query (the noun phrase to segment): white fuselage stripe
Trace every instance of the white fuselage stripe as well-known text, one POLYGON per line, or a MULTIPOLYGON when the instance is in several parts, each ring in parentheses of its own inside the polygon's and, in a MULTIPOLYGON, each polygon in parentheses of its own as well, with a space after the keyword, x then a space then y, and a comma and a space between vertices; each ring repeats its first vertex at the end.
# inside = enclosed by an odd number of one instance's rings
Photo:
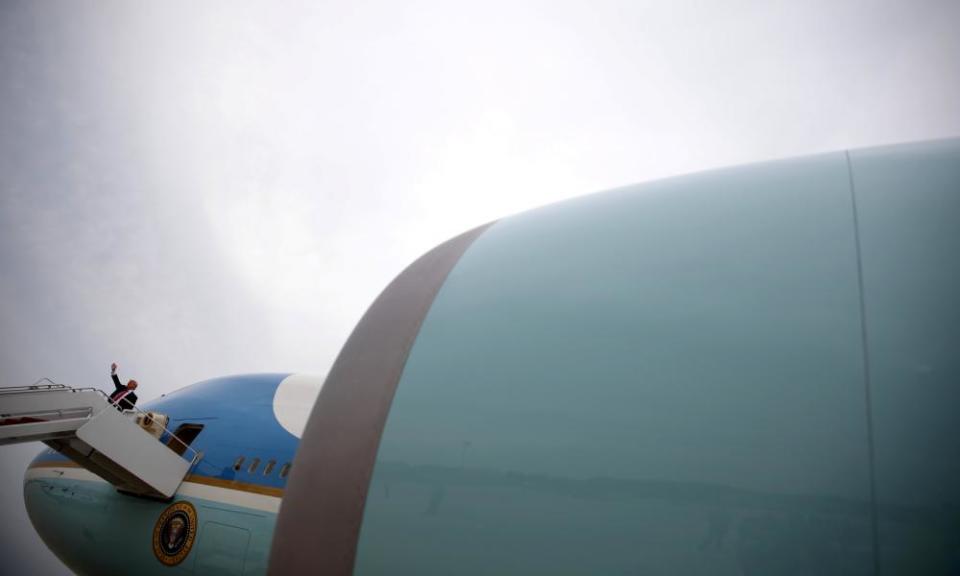
MULTIPOLYGON (((174 498, 180 496, 201 499, 224 504, 262 511, 276 514, 279 510, 281 497, 258 494, 239 490, 184 481, 180 486, 174 498)), ((34 468, 28 469, 25 475, 25 480, 44 479, 66 479, 100 483, 109 485, 106 481, 85 469, 73 468, 51 468, 34 468)))

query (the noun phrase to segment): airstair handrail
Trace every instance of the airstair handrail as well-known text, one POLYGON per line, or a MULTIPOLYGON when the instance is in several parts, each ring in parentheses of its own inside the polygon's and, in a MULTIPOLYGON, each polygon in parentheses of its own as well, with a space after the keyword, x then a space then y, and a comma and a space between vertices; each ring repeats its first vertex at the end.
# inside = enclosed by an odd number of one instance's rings
POLYGON ((41 385, 42 382, 46 382, 48 386, 56 388, 66 388, 67 386, 63 384, 58 383, 54 381, 48 377, 42 377, 33 383, 32 386, 36 386, 41 385))
MULTIPOLYGON (((168 434, 170 438, 183 446, 186 451, 190 451, 191 455, 190 461, 192 466, 198 461, 200 456, 199 452, 184 442, 165 426, 159 426, 168 434)), ((116 409, 116 405, 111 400, 108 394, 97 388, 90 387, 86 388, 72 389, 75 390, 91 390, 96 392, 103 396, 107 401, 108 407, 104 409, 116 409)), ((123 415, 128 415, 132 413, 141 415, 152 418, 149 413, 133 405, 130 409, 122 410, 123 415)))
POLYGON ((59 418, 71 417, 72 418, 80 418, 92 416, 93 411, 93 407, 81 407, 61 409, 44 410, 40 410, 24 412, 17 412, 16 416, 20 418, 35 418, 46 415, 55 415, 59 418))
MULTIPOLYGON (((55 382, 49 378, 45 377, 28 386, 0 387, 0 394, 20 393, 34 391, 38 392, 69 391, 74 393, 88 391, 102 395, 108 406, 96 414, 108 409, 116 409, 116 405, 111 400, 108 394, 98 388, 92 387, 77 388, 55 382)), ((163 431, 168 434, 171 439, 183 446, 184 452, 189 451, 191 455, 190 461, 191 467, 201 458, 201 453, 184 442, 165 426, 160 425, 163 431)), ((149 413, 133 405, 133 408, 121 411, 125 416, 133 413, 149 417, 149 413)), ((54 414, 63 412, 58 410, 44 412, 30 413, 30 415, 43 413, 54 414)), ((87 416, 95 416, 92 408, 88 408, 87 416)))
POLYGON ((60 390, 69 388, 68 386, 54 382, 48 378, 45 377, 40 379, 28 386, 0 387, 0 394, 9 393, 17 393, 34 390, 38 391, 45 390, 60 390), (41 384, 42 382, 46 382, 46 384, 41 384))

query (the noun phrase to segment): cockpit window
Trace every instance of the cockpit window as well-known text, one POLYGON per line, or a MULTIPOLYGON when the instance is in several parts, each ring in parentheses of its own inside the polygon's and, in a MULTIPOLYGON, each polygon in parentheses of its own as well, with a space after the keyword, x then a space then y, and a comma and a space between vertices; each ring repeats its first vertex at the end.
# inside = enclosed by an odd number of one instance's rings
POLYGON ((244 461, 244 457, 240 455, 236 460, 233 466, 234 471, 239 471, 243 465, 244 461))
POLYGON ((270 475, 270 474, 273 470, 276 464, 276 460, 270 459, 267 463, 263 471, 263 475, 266 476, 270 475))
POLYGON ((285 463, 281 468, 279 475, 280 475, 280 478, 286 478, 288 475, 291 468, 291 464, 289 463, 285 463))
POLYGON ((248 469, 248 472, 252 474, 256 471, 259 466, 260 462, 260 459, 256 457, 252 459, 248 469))

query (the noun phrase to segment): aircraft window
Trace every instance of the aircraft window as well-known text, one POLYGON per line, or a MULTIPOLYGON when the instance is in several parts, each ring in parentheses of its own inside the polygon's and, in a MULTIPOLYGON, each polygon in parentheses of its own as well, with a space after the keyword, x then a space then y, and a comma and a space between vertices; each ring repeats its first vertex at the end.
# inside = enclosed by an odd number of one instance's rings
POLYGON ((291 467, 291 463, 285 463, 281 468, 280 472, 279 474, 281 478, 286 478, 288 475, 291 467))
POLYGON ((239 456, 236 460, 233 466, 234 471, 239 471, 243 465, 244 460, 244 456, 239 456))
POLYGON ((250 474, 254 473, 259 466, 260 462, 260 458, 253 458, 249 466, 248 471, 250 474))
POLYGON ((264 469, 263 474, 264 476, 268 476, 273 470, 276 464, 276 460, 271 459, 267 463, 264 469))
POLYGON ((204 424, 198 424, 186 423, 180 425, 173 434, 167 443, 168 447, 176 453, 180 455, 184 454, 187 448, 194 440, 203 428, 204 424))

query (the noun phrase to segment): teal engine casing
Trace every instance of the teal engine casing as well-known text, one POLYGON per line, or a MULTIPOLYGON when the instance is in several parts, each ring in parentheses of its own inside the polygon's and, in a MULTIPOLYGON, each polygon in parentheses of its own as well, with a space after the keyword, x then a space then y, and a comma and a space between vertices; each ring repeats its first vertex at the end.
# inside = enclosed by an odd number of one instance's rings
POLYGON ((949 574, 960 571, 960 145, 956 140, 824 155, 691 175, 580 198, 497 221, 443 244, 406 269, 379 297, 350 337, 325 383, 300 446, 272 544, 271 574, 300 573, 320 565, 329 574, 949 574))

